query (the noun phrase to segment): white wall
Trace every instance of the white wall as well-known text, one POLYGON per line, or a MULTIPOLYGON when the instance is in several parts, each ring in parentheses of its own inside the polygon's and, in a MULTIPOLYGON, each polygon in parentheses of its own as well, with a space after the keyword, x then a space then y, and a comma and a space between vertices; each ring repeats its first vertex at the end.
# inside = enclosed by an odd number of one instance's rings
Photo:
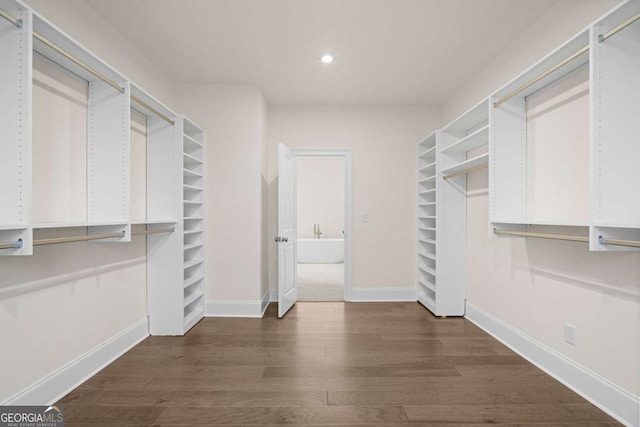
MULTIPOLYGON (((130 244, 81 243, 36 247, 32 257, 0 257, 0 334, 3 338, 3 349, 0 353, 0 402, 3 402, 146 318, 146 250, 144 238, 136 237, 130 244)), ((34 219, 38 221, 86 221, 86 150, 86 101, 84 84, 38 60, 36 73, 34 121, 36 186, 34 219)), ((28 2, 55 24, 162 100, 172 103, 172 88, 163 74, 113 28, 82 1, 72 0, 45 1, 35 0, 28 2)), ((36 238, 84 234, 85 228, 75 229, 45 230, 36 232, 36 238)))
POLYGON ((522 35, 514 40, 501 54, 492 59, 488 66, 476 71, 473 77, 455 94, 447 101, 442 110, 443 125, 449 122, 502 86, 570 38, 586 27, 597 18, 619 3, 619 0, 561 0, 558 4, 552 7, 541 18, 528 28, 523 29, 522 35))
POLYGON ((89 5, 82 0, 25 0, 26 3, 84 46, 169 107, 173 107, 174 101, 172 83, 162 71, 146 58, 145 54, 138 49, 89 5))
MULTIPOLYGON (((269 235, 277 235, 277 144, 281 142, 293 149, 352 149, 353 233, 353 288, 415 287, 416 261, 416 180, 415 157, 417 142, 435 128, 439 120, 438 108, 427 106, 315 106, 295 105, 289 106, 271 105, 269 112, 268 128, 269 158, 269 235), (360 213, 369 213, 369 224, 361 224, 360 213)), ((277 288, 277 254, 275 245, 270 245, 270 289, 277 288)))
POLYGON ((260 88, 253 86, 227 85, 181 85, 176 87, 177 104, 184 113, 206 130, 207 134, 205 169, 206 239, 207 301, 256 301, 261 298, 263 266, 262 249, 264 239, 262 227, 262 179, 264 168, 262 151, 264 104, 260 88))
MULTIPOLYGON (((590 253, 586 245, 581 243, 527 239, 488 239, 487 170, 468 175, 467 232, 467 302, 512 326, 530 337, 634 395, 639 396, 640 348, 640 253, 590 253), (564 322, 577 326, 577 343, 575 347, 564 342, 564 322)), ((613 1, 567 1, 553 8, 521 37, 514 41, 511 47, 484 69, 444 107, 444 124, 496 89, 601 15, 617 2, 613 1)))
POLYGON ((298 158, 297 195, 298 238, 314 238, 314 224, 320 224, 321 238, 343 238, 345 199, 345 159, 340 157, 304 158, 298 158))

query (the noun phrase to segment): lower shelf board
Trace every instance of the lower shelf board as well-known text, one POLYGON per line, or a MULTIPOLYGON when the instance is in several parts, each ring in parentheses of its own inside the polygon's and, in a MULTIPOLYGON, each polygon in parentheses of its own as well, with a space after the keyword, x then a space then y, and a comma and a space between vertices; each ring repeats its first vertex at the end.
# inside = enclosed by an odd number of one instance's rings
POLYGON ((195 325, 198 321, 204 317, 204 306, 196 308, 187 314, 184 319, 184 331, 185 333, 195 325))
POLYGON ((201 275, 198 275, 194 276, 184 280, 184 284, 183 288, 185 289, 196 284, 204 279, 205 278, 201 275))
POLYGON ((184 298, 184 301, 183 306, 186 307, 204 296, 204 295, 202 290, 198 290, 195 292, 193 292, 184 298))

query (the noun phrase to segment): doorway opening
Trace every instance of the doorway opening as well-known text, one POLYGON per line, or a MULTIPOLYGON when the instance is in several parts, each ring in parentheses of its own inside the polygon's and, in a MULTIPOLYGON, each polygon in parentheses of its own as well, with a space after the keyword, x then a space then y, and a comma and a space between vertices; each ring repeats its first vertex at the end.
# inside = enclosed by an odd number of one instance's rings
POLYGON ((348 248, 350 234, 348 221, 350 208, 350 152, 331 150, 291 150, 297 162, 297 247, 296 284, 298 301, 348 301, 349 264, 350 252, 348 248))

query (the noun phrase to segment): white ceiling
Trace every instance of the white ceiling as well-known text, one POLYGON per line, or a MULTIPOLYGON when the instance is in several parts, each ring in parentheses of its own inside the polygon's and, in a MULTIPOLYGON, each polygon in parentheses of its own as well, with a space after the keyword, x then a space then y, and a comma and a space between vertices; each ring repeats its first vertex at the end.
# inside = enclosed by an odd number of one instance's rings
POLYGON ((559 0, 179 0, 86 0, 177 84, 203 84, 208 83, 253 84, 261 87, 269 103, 360 104, 441 104, 516 37, 559 0), (336 60, 330 65, 321 64, 320 56, 331 52, 336 60))

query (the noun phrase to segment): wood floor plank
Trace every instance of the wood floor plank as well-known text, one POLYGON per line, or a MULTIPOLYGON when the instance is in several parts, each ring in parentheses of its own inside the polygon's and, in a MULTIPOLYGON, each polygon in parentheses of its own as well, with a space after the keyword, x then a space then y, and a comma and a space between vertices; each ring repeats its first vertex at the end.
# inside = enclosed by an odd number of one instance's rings
POLYGON ((157 419, 159 424, 186 423, 193 425, 214 425, 234 423, 239 424, 311 424, 349 424, 360 423, 370 425, 374 425, 386 423, 407 423, 408 419, 402 407, 396 406, 373 407, 365 406, 357 407, 332 407, 316 408, 312 407, 300 408, 285 407, 273 408, 253 407, 249 408, 229 407, 203 408, 197 407, 165 408, 157 419))
POLYGON ((64 418, 72 423, 79 423, 86 426, 95 423, 109 424, 113 425, 140 424, 153 424, 164 409, 161 407, 149 407, 131 406, 127 407, 107 406, 99 406, 95 405, 83 406, 68 405, 64 407, 64 418))
POLYGON ((218 406, 247 407, 255 406, 260 407, 304 407, 327 406, 327 393, 323 391, 275 391, 271 390, 259 392, 253 391, 195 391, 191 390, 179 391, 169 390, 171 391, 146 391, 142 393, 134 391, 108 391, 97 399, 93 404, 105 406, 142 406, 147 407, 152 406, 175 407, 214 407, 218 406))
POLYGON ((340 377, 344 378, 353 377, 446 377, 459 376, 460 374, 452 366, 428 366, 424 365, 421 367, 358 367, 346 366, 337 368, 331 371, 321 368, 308 367, 294 368, 266 367, 264 377, 291 377, 295 378, 324 377, 340 377))
POLYGON ((571 404, 552 404, 534 405, 530 404, 516 405, 443 405, 411 406, 405 406, 406 413, 410 421, 429 422, 467 423, 472 422, 493 424, 522 422, 549 423, 561 422, 586 423, 593 421, 610 421, 608 417, 592 405, 581 403, 573 403, 571 404))
POLYGON ((65 411, 65 426, 186 426, 211 425, 231 427, 265 425, 356 427, 375 426, 470 426, 490 423, 512 426, 620 426, 614 420, 463 318, 437 318, 417 303, 297 303, 283 319, 277 319, 277 305, 270 304, 263 319, 205 318, 183 337, 149 337, 60 401, 65 411))

